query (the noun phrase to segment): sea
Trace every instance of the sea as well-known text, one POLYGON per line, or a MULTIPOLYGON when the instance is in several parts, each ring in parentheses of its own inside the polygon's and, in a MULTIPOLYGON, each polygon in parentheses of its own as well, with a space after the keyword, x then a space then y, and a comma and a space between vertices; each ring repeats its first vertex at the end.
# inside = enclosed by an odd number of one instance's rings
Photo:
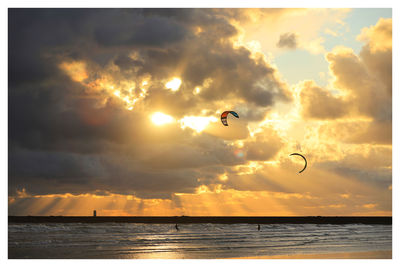
POLYGON ((318 254, 347 252, 362 252, 392 250, 392 225, 346 224, 342 225, 320 224, 260 224, 260 231, 257 224, 179 224, 177 230, 175 224, 108 223, 8 223, 8 259, 15 259, 224 259, 246 257, 273 256, 303 254, 318 254))

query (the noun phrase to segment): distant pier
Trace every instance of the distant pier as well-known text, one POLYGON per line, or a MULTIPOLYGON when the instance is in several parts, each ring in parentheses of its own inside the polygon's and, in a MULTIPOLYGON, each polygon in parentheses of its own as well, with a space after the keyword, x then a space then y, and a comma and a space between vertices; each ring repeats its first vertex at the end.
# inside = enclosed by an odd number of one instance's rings
POLYGON ((392 225, 392 216, 343 216, 337 217, 333 216, 285 217, 260 217, 230 216, 168 216, 96 216, 95 211, 93 216, 8 216, 8 223, 151 223, 162 224, 166 223, 171 224, 205 223, 224 224, 235 224, 239 223, 256 224, 377 224, 392 225))

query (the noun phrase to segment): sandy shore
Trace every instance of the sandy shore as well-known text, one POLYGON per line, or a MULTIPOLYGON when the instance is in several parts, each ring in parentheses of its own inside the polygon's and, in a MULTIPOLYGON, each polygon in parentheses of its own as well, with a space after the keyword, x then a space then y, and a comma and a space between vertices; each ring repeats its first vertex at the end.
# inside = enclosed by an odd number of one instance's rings
POLYGON ((239 257, 234 259, 392 259, 392 250, 386 250, 382 251, 358 252, 350 252, 338 253, 316 254, 305 254, 283 255, 265 256, 243 257, 239 257))
MULTIPOLYGON (((138 257, 130 257, 129 255, 125 255, 126 257, 117 256, 113 254, 87 254, 83 250, 81 254, 76 254, 76 252, 65 254, 66 248, 39 249, 18 249, 8 248, 8 258, 11 259, 65 259, 69 258, 84 259, 113 259, 126 258, 169 259, 180 259, 184 258, 191 259, 190 257, 184 257, 178 254, 174 255, 153 255, 153 258, 149 255, 135 255, 138 257)), ((384 251, 358 252, 353 252, 317 254, 303 254, 285 255, 263 256, 241 257, 230 258, 233 259, 392 259, 392 250, 386 250, 384 251)), ((217 257, 209 259, 227 259, 217 257)))

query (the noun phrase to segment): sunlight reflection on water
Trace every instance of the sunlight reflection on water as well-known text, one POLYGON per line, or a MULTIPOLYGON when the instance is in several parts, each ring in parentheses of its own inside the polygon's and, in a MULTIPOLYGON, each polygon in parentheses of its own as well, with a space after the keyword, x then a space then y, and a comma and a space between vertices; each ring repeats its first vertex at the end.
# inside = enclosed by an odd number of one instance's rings
POLYGON ((115 223, 87 224, 81 223, 59 224, 52 224, 8 224, 9 237, 8 242, 9 258, 102 258, 157 259, 181 259, 185 258, 200 259, 247 257, 267 255, 288 255, 301 253, 305 254, 386 250, 391 250, 392 242, 392 225, 365 225, 359 224, 337 225, 289 224, 261 225, 261 231, 257 230, 257 225, 245 224, 181 224, 178 232, 173 224, 143 224, 115 223))

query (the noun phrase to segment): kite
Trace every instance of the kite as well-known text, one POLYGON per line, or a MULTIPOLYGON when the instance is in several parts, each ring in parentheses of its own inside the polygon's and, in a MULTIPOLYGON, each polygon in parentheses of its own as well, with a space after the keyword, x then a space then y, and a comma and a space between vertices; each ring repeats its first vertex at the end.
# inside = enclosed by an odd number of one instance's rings
POLYGON ((305 170, 307 166, 307 162, 306 158, 302 155, 298 153, 293 153, 291 154, 290 155, 290 156, 295 155, 299 156, 303 158, 305 162, 305 164, 304 168, 300 171, 298 172, 301 173, 305 170))
POLYGON ((229 113, 236 117, 237 118, 239 118, 238 114, 236 112, 232 111, 224 111, 221 115, 221 119, 222 123, 226 126, 228 126, 227 119, 227 118, 229 114, 229 113))

